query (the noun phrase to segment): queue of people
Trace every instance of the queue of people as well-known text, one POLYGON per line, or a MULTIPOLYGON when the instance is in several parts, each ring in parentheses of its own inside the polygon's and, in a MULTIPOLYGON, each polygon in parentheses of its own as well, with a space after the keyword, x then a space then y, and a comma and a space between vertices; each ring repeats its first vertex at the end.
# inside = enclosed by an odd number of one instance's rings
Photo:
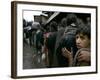
POLYGON ((51 21, 49 25, 45 26, 47 27, 45 28, 40 24, 39 23, 35 25, 35 27, 34 28, 33 21, 32 25, 27 25, 24 19, 23 23, 24 31, 23 31, 25 35, 29 35, 28 36, 24 36, 23 42, 26 42, 27 37, 29 40, 29 45, 36 49, 36 51, 33 51, 37 54, 40 54, 41 56, 41 60, 44 61, 45 65, 49 68, 56 67, 61 67, 78 66, 90 66, 91 64, 91 49, 90 51, 91 45, 91 32, 90 23, 91 21, 89 17, 85 17, 87 18, 87 22, 85 22, 75 14, 71 13, 69 14, 67 14, 67 16, 63 18, 60 22, 60 23, 55 22, 57 21, 51 21), (27 27, 32 26, 29 28, 27 27))

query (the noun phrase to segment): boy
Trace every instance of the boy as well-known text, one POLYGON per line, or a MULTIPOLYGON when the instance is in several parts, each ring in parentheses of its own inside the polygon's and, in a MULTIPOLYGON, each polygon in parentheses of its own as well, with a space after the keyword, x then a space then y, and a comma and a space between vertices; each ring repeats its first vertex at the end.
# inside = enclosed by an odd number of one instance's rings
POLYGON ((73 59, 73 57, 72 52, 69 51, 65 48, 62 49, 62 52, 63 56, 67 58, 69 63, 69 66, 90 66, 91 61, 90 58, 91 53, 90 55, 91 51, 90 53, 91 40, 91 36, 90 31, 91 33, 90 29, 91 31, 90 26, 83 26, 79 28, 78 29, 76 32, 76 45, 78 49, 78 50, 75 55, 73 59))

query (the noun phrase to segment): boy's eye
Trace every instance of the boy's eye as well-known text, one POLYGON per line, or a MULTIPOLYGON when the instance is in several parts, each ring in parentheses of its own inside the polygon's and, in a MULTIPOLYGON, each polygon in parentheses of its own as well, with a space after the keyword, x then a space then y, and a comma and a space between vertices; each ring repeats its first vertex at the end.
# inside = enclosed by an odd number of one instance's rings
POLYGON ((78 37, 80 36, 76 36, 76 39, 80 38, 78 37))
POLYGON ((80 36, 80 37, 82 40, 86 38, 84 36, 80 36))
POLYGON ((86 38, 84 36, 78 35, 77 34, 76 39, 81 38, 79 39, 83 40, 86 38))

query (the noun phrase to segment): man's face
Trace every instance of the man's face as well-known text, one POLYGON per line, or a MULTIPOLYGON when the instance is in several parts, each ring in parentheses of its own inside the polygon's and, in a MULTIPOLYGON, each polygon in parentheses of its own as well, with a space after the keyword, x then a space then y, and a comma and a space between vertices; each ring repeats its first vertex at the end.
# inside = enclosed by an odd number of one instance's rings
POLYGON ((78 34, 76 36, 76 45, 78 49, 83 48, 89 48, 90 46, 90 39, 86 36, 88 35, 78 34))

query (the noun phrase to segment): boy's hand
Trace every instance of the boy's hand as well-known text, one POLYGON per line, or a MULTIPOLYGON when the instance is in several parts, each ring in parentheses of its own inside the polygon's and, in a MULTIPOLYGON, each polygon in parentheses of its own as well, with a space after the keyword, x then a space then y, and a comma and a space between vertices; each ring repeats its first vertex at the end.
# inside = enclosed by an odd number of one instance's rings
POLYGON ((77 58, 79 62, 83 61, 88 62, 90 62, 90 52, 85 51, 81 51, 78 56, 77 58))

